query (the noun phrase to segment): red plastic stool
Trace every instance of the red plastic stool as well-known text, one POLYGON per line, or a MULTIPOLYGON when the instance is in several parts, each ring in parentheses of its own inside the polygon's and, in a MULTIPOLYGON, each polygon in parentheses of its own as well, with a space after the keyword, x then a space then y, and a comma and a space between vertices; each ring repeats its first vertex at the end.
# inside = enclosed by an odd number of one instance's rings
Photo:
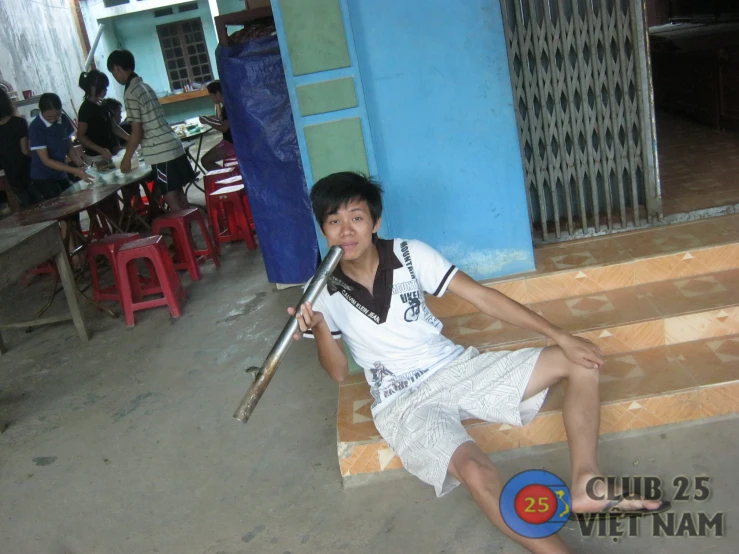
MULTIPOLYGON (((243 178, 240 174, 216 182, 215 185, 216 191, 228 186, 239 185, 243 185, 243 178)), ((247 215, 247 219, 253 234, 257 230, 254 221, 247 194, 246 193, 246 189, 244 189, 243 203, 247 215)))
POLYGON ((181 317, 181 311, 179 301, 184 299, 185 293, 175 269, 162 236, 155 235, 150 237, 136 240, 126 243, 118 250, 117 259, 121 298, 127 326, 135 326, 134 312, 139 310, 167 305, 173 318, 181 317), (144 290, 139 280, 135 261, 138 259, 148 260, 152 265, 153 272, 151 276, 155 285, 144 290), (145 300, 143 296, 160 293, 164 296, 153 299, 145 300))
POLYGON ((216 190, 215 183, 221 180, 238 174, 238 169, 234 166, 226 167, 210 171, 205 174, 203 178, 204 189, 206 196, 206 202, 210 193, 216 190))
POLYGON ((54 279, 58 280, 59 278, 58 272, 55 263, 52 261, 48 261, 25 273, 21 280, 24 286, 28 287, 30 281, 33 276, 50 274, 54 279))
POLYGON ((90 244, 88 248, 88 258, 90 270, 91 281, 95 301, 109 300, 121 302, 120 289, 120 283, 118 278, 117 253, 121 246, 127 243, 141 238, 139 233, 126 233, 122 234, 113 234, 90 244), (114 281, 114 285, 103 288, 100 287, 98 271, 96 260, 97 256, 104 256, 108 261, 112 270, 114 281))
POLYGON ((217 269, 221 266, 216 249, 205 224, 205 220, 197 208, 190 209, 171 212, 154 220, 152 230, 153 234, 160 234, 163 229, 171 228, 176 255, 173 266, 177 269, 187 269, 194 281, 199 281, 202 277, 200 270, 198 257, 202 257, 204 261, 211 257, 217 269), (205 250, 196 250, 191 231, 192 223, 198 223, 205 242, 205 250))
POLYGON ((210 214, 211 224, 214 225, 214 237, 217 243, 245 240, 248 248, 252 250, 257 249, 253 233, 249 223, 244 201, 245 196, 243 184, 225 187, 211 193, 210 214), (225 215, 226 227, 222 229, 218 213, 222 209, 225 215))

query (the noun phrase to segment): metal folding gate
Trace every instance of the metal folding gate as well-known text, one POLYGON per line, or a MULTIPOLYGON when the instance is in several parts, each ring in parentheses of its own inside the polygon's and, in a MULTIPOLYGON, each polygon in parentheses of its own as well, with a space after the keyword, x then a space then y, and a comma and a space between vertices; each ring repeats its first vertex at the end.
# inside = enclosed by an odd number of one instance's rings
POLYGON ((552 226, 557 239, 591 233, 644 225, 662 213, 657 167, 655 128, 643 0, 501 0, 512 84, 532 227, 536 238, 548 241, 552 226))

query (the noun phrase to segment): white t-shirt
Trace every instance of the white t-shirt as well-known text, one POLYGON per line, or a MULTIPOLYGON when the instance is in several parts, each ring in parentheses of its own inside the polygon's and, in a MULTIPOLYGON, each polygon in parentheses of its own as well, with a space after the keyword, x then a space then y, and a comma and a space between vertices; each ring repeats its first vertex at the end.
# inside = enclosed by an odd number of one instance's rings
POLYGON ((416 385, 458 357, 465 349, 441 335, 442 324, 425 305, 424 292, 441 297, 458 269, 431 247, 420 241, 399 239, 389 240, 377 239, 375 243, 379 254, 379 262, 372 293, 348 277, 338 266, 313 306, 314 310, 323 313, 326 322, 334 337, 343 339, 358 364, 363 368, 374 399, 371 411, 376 414, 386 407, 412 384, 416 385))

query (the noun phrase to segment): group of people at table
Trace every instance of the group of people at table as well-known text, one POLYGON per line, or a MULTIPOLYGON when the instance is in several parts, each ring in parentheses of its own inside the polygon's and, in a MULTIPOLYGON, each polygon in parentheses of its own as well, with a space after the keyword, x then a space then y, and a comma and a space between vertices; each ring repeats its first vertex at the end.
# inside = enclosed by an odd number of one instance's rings
MULTIPOLYGON (((196 175, 187 157, 182 143, 170 125, 155 93, 135 71, 135 57, 128 50, 116 50, 108 56, 107 69, 116 81, 125 87, 123 107, 116 99, 106 97, 109 81, 107 74, 96 69, 80 74, 79 85, 84 92, 84 100, 79 110, 77 128, 63 110, 61 99, 55 93, 45 93, 40 96, 37 115, 29 125, 25 119, 17 115, 15 108, 7 93, 0 89, 0 166, 20 207, 25 208, 58 196, 72 185, 71 179, 92 182, 93 178, 87 171, 90 165, 110 160, 122 151, 119 170, 124 173, 130 172, 134 155, 140 146, 144 160, 151 166, 155 195, 160 195, 171 210, 181 210, 190 207, 183 188, 195 179, 196 175), (84 159, 78 154, 74 144, 75 138, 84 149, 84 159), (122 110, 125 105, 126 122, 122 122, 122 110)), ((223 133, 223 140, 203 156, 201 163, 207 171, 220 167, 218 162, 235 155, 220 82, 214 81, 206 86, 210 96, 216 106, 216 117, 202 116, 200 121, 223 133)))

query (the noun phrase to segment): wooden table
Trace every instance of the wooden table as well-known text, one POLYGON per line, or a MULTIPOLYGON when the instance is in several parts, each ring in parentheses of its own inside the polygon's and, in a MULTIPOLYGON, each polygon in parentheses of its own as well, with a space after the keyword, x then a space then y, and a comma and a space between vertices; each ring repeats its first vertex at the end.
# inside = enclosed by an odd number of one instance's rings
MULTIPOLYGON (((46 222, 17 227, 0 229, 0 291, 9 285, 18 281, 26 272, 50 259, 54 259, 62 282, 70 312, 70 316, 42 318, 24 322, 8 324, 0 324, 0 328, 16 328, 33 327, 72 319, 81 339, 85 341, 89 340, 90 334, 86 326, 77 301, 77 291, 67 255, 61 236, 59 226, 54 222, 46 222)), ((5 354, 6 350, 0 334, 0 355, 5 354)))
POLYGON ((62 221, 83 211, 94 208, 97 204, 115 194, 125 187, 142 181, 148 177, 151 172, 150 166, 142 164, 130 173, 122 174, 118 172, 115 179, 111 183, 91 185, 83 182, 79 182, 63 192, 60 196, 47 200, 0 220, 0 228, 8 228, 50 221, 62 221))

